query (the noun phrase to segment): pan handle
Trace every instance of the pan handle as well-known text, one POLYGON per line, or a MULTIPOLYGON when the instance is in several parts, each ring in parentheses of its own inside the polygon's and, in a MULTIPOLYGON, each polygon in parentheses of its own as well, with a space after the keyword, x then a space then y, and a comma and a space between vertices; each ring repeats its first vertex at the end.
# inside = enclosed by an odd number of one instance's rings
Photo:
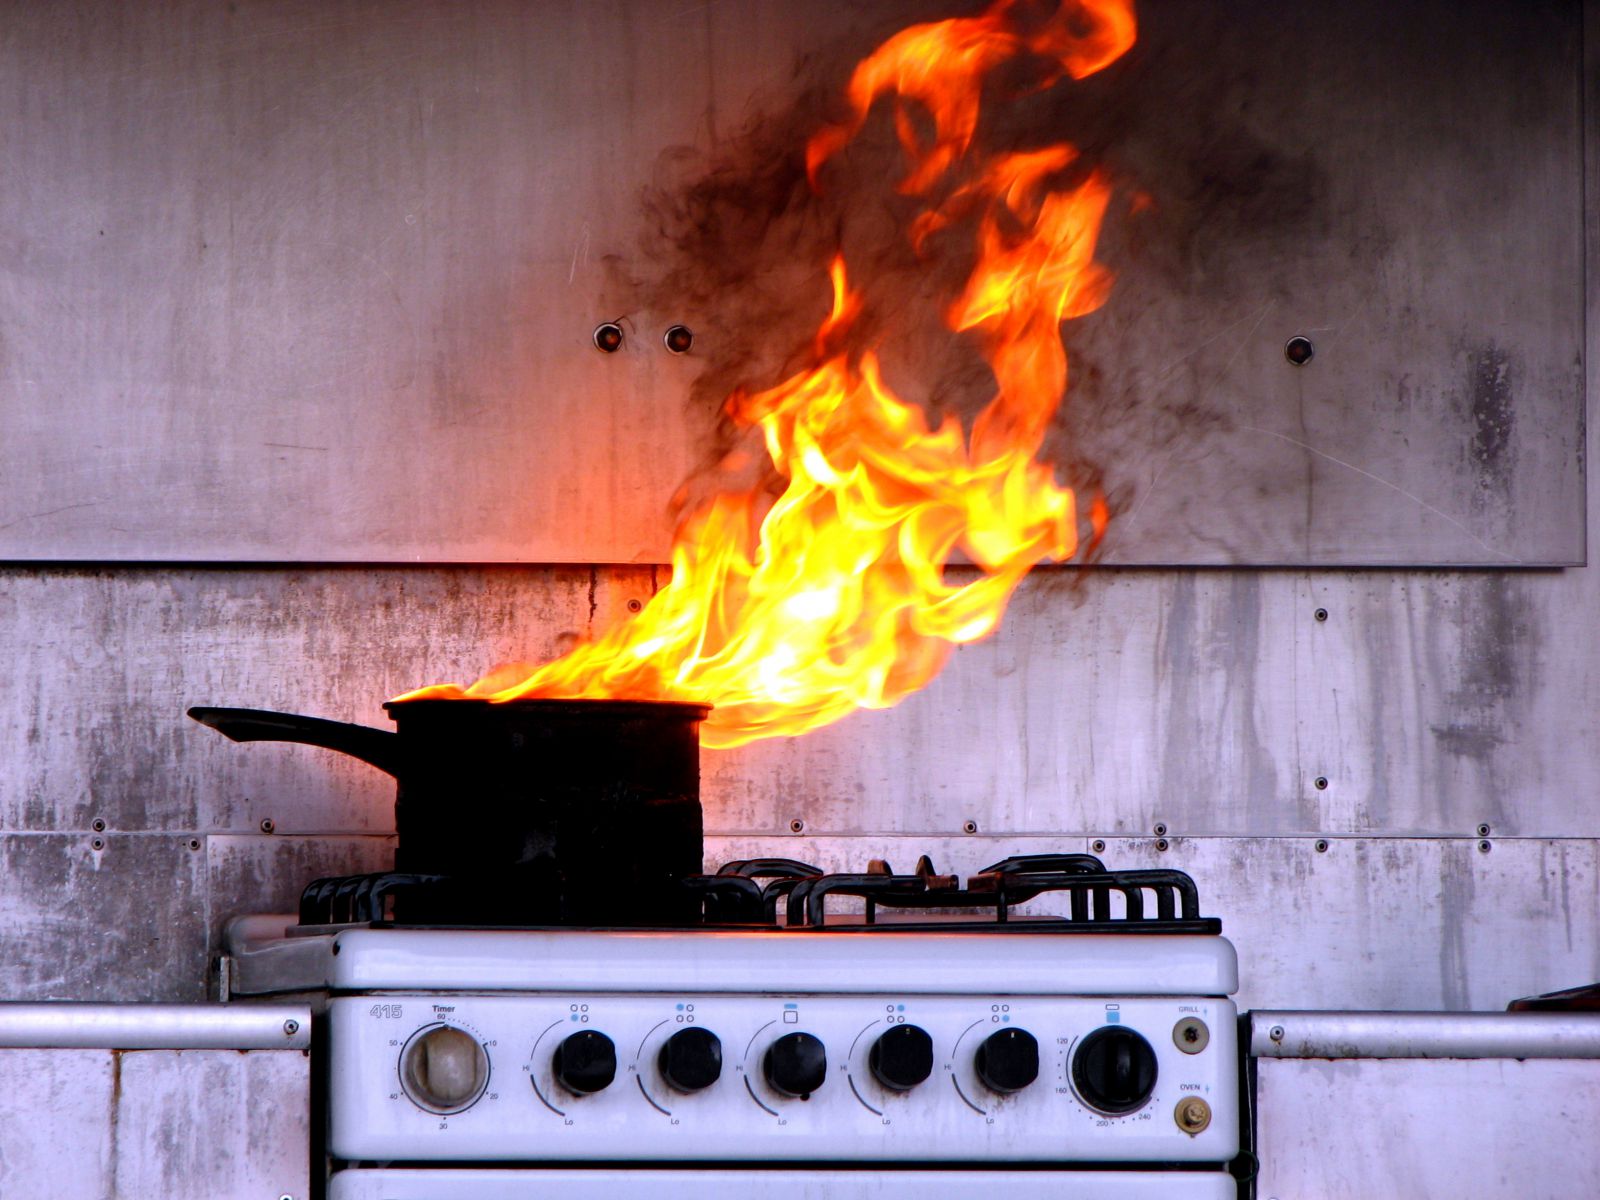
POLYGON ((237 742, 260 741, 280 741, 307 744, 350 755, 391 775, 398 776, 402 768, 402 754, 398 733, 365 726, 294 714, 240 708, 194 707, 187 710, 190 717, 237 742))

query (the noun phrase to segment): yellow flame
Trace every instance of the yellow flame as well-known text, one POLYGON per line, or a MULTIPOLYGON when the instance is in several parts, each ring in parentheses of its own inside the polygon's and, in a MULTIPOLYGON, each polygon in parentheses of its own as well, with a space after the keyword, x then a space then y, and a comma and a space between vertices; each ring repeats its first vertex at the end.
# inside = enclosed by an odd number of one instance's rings
MULTIPOLYGON (((770 505, 760 489, 719 495, 685 517, 675 534, 671 581, 635 617, 543 667, 501 667, 468 688, 441 684, 399 698, 585 697, 699 701, 715 705, 701 732, 703 745, 728 748, 758 738, 802 733, 863 708, 886 708, 933 679, 954 647, 992 633, 1015 586, 1036 562, 1069 558, 1078 550, 1077 498, 1035 457, 1066 387, 1067 363, 1058 323, 1099 306, 1111 280, 1092 255, 1112 188, 1098 171, 1067 188, 1049 185, 1077 156, 1070 145, 992 156, 973 151, 984 76, 1001 63, 1025 54, 1041 62, 1042 82, 1091 74, 1124 53, 1135 37, 1131 0, 1064 0, 1046 21, 1023 22, 1015 0, 1001 0, 980 16, 914 26, 894 36, 857 67, 848 88, 849 120, 815 134, 806 151, 813 182, 861 130, 879 97, 895 97, 897 130, 911 168, 900 190, 920 195, 941 184, 946 199, 924 210, 909 228, 913 246, 975 213, 977 263, 945 318, 952 329, 978 338, 995 379, 995 394, 966 435, 953 417, 930 429, 924 412, 887 386, 874 351, 843 349, 863 306, 840 256, 828 265, 833 302, 814 339, 814 364, 767 391, 730 397, 726 410, 735 421, 759 428, 773 466, 788 484, 770 505), (945 580, 945 567, 958 552, 982 570, 961 586, 945 580), (920 137, 911 103, 931 120, 932 140, 920 137)), ((1088 523, 1098 539, 1108 514, 1095 496, 1088 523)))

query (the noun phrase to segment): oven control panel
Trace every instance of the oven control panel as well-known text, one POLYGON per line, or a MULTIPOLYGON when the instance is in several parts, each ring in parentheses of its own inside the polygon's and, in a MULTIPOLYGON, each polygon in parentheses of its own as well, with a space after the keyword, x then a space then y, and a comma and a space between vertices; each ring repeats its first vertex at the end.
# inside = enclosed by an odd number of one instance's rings
POLYGON ((330 1001, 330 1146, 337 1158, 370 1161, 668 1161, 697 1160, 1225 1162, 1239 1151, 1236 1009, 1220 998, 895 995, 779 995, 501 994, 345 996, 330 1001))

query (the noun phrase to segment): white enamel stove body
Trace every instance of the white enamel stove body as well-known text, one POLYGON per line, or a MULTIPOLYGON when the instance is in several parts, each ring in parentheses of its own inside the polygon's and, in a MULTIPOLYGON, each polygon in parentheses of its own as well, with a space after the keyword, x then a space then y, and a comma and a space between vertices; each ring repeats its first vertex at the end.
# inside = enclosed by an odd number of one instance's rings
POLYGON ((336 935, 329 1007, 330 1152, 340 1160, 370 1163, 524 1162, 659 1163, 710 1162, 945 1163, 970 1169, 999 1163, 1226 1163, 1239 1148, 1234 954, 1223 938, 1069 934, 428 932, 354 930, 336 935))

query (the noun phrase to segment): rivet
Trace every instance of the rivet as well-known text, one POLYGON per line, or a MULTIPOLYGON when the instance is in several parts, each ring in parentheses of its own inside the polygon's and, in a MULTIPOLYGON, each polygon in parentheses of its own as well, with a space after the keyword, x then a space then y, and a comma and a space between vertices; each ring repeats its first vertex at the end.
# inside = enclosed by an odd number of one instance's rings
POLYGON ((1285 1030, 1283 1026, 1279 1025, 1275 1025, 1270 1028, 1268 1033, 1269 1039, 1275 1042, 1282 1042, 1285 1036, 1285 1030))
POLYGON ((1165 838, 1158 838, 1155 843, 1155 849, 1159 852, 1166 852, 1169 848, 1169 841, 1165 838))
POLYGON ((1315 850, 1319 853, 1325 853, 1329 848, 1329 842, 1325 839, 1318 839, 1315 843, 1315 850))
POLYGON ((1487 840, 1478 841, 1478 850, 1482 853, 1489 853, 1492 848, 1492 843, 1487 840))
POLYGON ((643 602, 636 598, 631 598, 626 603, 627 610, 631 613, 637 613, 643 610, 643 602))
POLYGON ((789 821, 789 829, 791 833, 798 834, 804 831, 805 825, 802 819, 796 818, 789 821))
POLYGON ((978 831, 978 826, 976 822, 972 820, 968 820, 963 823, 963 831, 967 834, 976 834, 978 831))
POLYGON ((187 843, 188 848, 192 851, 196 851, 200 850, 202 844, 200 838, 190 838, 187 843))
POLYGON ((1329 779, 1325 776, 1319 776, 1314 779, 1314 786, 1319 790, 1326 790, 1329 785, 1329 779))
MULTIPOLYGON (((100 833, 105 832, 107 825, 106 821, 100 818, 96 818, 91 821, 91 828, 93 832, 100 833)), ((1479 831, 1483 833, 1487 832, 1486 828, 1479 831)))
POLYGON ((270 818, 264 818, 259 824, 259 828, 263 834, 271 834, 275 832, 275 822, 270 818))
POLYGON ((666 330, 663 341, 667 349, 674 354, 684 354, 692 347, 694 336, 691 330, 681 324, 675 324, 666 330))
POLYGON ((1158 837, 1163 836, 1169 831, 1165 822, 1157 822, 1153 827, 1153 831, 1158 837))
POLYGON ((595 346, 604 353, 611 354, 620 349, 623 343, 624 337, 622 328, 614 322, 606 322, 596 327, 592 336, 595 346))
POLYGON ((300 1027, 299 1022, 293 1019, 288 1019, 283 1024, 283 1030, 286 1036, 293 1036, 298 1033, 300 1027))
POLYGON ((91 840, 91 849, 97 852, 103 850, 105 846, 105 839, 101 837, 96 837, 91 840))
POLYGON ((1314 356, 1315 350, 1311 341, 1302 335, 1296 335, 1287 341, 1284 348, 1284 355, 1288 362, 1297 367, 1302 367, 1310 362, 1314 356))
POLYGON ((1329 616, 1328 609, 1320 607, 1314 610, 1314 619, 1319 622, 1326 622, 1329 616))
POLYGON ((1482 823, 1477 826, 1477 834, 1480 838, 1484 838, 1488 837, 1491 831, 1490 825, 1486 823, 1482 823))
POLYGON ((1103 853, 1106 848, 1106 842, 1102 839, 1095 839, 1091 844, 1091 848, 1094 853, 1103 853))

